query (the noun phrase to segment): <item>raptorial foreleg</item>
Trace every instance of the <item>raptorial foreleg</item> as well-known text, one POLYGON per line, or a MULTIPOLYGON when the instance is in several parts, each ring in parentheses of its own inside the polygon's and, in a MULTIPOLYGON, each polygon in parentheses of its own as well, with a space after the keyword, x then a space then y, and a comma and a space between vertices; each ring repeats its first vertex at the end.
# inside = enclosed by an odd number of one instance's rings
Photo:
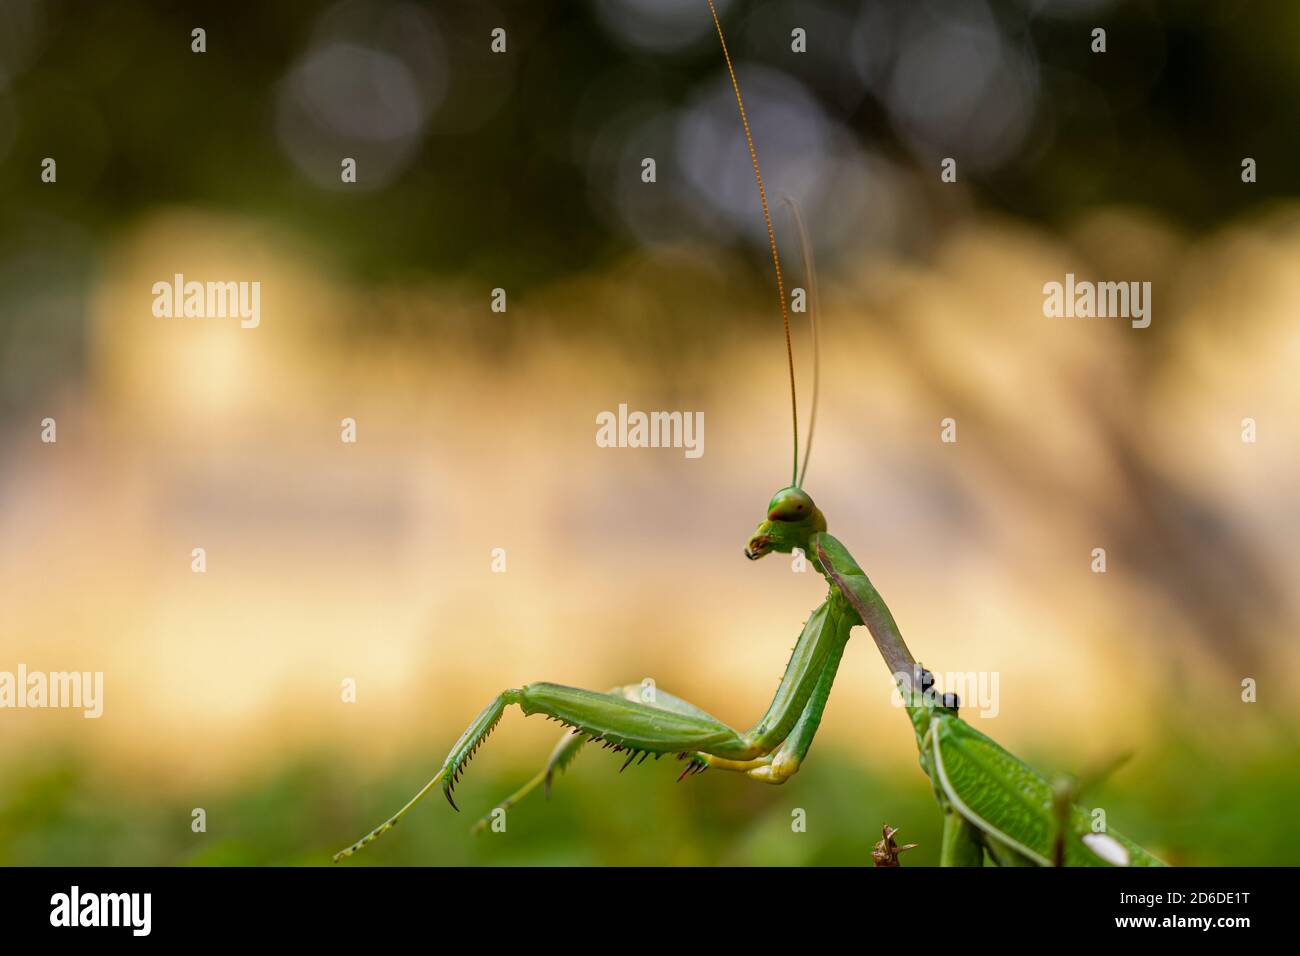
MULTIPOLYGON (((850 630, 859 619, 837 591, 811 614, 793 651, 784 676, 766 713, 751 730, 742 734, 686 701, 660 693, 664 707, 622 694, 603 693, 542 682, 502 692, 475 719, 452 748, 436 774, 403 808, 356 843, 334 856, 336 861, 357 851, 397 824, 404 814, 438 784, 454 809, 452 792, 464 768, 510 704, 517 704, 526 715, 542 714, 569 727, 572 734, 628 754, 624 766, 653 754, 675 753, 689 761, 684 774, 704 769, 711 759, 739 762, 753 761, 773 753, 798 726, 831 660, 837 664, 850 630)), ((815 719, 804 723, 807 736, 792 754, 806 752, 821 711, 815 709, 815 719)), ((561 759, 573 757, 568 751, 557 751, 561 759)))

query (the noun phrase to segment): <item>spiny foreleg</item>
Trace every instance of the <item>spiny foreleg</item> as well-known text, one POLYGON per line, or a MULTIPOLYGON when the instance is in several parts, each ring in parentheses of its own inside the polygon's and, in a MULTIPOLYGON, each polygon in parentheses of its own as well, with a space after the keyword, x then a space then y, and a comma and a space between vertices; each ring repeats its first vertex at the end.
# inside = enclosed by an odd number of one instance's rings
POLYGON ((454 745, 434 777, 399 811, 350 847, 334 855, 335 861, 351 855, 389 830, 437 784, 453 808, 458 809, 451 794, 471 757, 497 724, 507 706, 516 703, 526 715, 542 714, 567 726, 571 734, 628 754, 624 767, 637 758, 673 752, 689 760, 695 752, 747 760, 759 754, 745 737, 691 704, 674 711, 622 696, 539 682, 503 692, 483 709, 454 745))
MULTIPOLYGON (((628 754, 623 766, 653 754, 676 753, 689 762, 682 776, 705 769, 712 758, 733 763, 754 761, 772 753, 791 736, 825 675, 827 692, 836 665, 857 616, 838 592, 833 591, 825 602, 812 612, 792 652, 784 676, 766 713, 750 731, 741 734, 695 706, 662 693, 658 695, 668 706, 660 706, 623 694, 608 694, 542 682, 504 691, 480 713, 454 746, 433 778, 396 814, 357 843, 335 855, 336 860, 350 855, 393 827, 407 811, 438 783, 453 808, 452 790, 474 752, 498 722, 506 706, 516 703, 526 715, 542 714, 567 726, 572 734, 628 754)), ((820 716, 820 704, 793 752, 795 766, 808 747, 820 716)))
MULTIPOLYGON (((472 832, 481 833, 491 822, 496 811, 507 811, 539 786, 543 787, 545 795, 549 798, 555 776, 571 764, 589 738, 569 731, 562 734, 552 751, 544 768, 475 823, 472 832)), ((613 688, 607 693, 628 700, 682 713, 709 716, 690 703, 660 690, 648 682, 644 684, 629 684, 613 688)), ((692 772, 698 772, 708 767, 701 761, 690 759, 680 778, 692 772)), ((634 751, 619 770, 625 770, 635 755, 634 751)))
POLYGON ((332 859, 336 862, 355 853, 395 826, 403 815, 407 812, 438 784, 442 782, 444 795, 453 808, 457 809, 452 796, 452 790, 461 773, 478 748, 495 727, 508 704, 518 701, 521 690, 510 689, 499 695, 481 711, 453 746, 438 771, 413 798, 387 820, 349 847, 335 854, 332 859))
POLYGON ((699 757, 710 767, 744 773, 752 779, 775 785, 783 784, 797 773, 808 753, 818 729, 836 676, 844 645, 839 643, 833 649, 807 703, 791 731, 778 748, 770 753, 748 761, 731 761, 721 758, 705 756, 699 757))

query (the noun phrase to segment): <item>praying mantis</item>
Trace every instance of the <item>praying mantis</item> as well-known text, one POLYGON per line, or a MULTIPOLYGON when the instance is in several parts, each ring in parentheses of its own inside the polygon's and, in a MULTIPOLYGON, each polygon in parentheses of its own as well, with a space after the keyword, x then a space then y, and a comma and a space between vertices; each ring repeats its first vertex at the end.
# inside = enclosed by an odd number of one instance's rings
MULTIPOLYGON (((503 812, 541 784, 549 794, 552 779, 572 762, 586 742, 626 754, 622 767, 672 753, 685 763, 678 781, 711 768, 735 772, 767 784, 782 784, 796 774, 809 753, 853 627, 865 624, 897 686, 916 738, 920 759, 944 818, 940 863, 953 866, 996 865, 1163 865, 1156 857, 1117 832, 1093 833, 1091 814, 1074 804, 1072 788, 1055 784, 961 719, 956 695, 937 692, 932 674, 915 662, 887 605, 846 547, 828 532, 828 521, 803 488, 816 418, 818 358, 814 347, 814 394, 801 472, 794 365, 784 284, 766 195, 736 76, 713 1, 708 1, 735 96, 754 171, 772 255, 785 332, 794 438, 791 484, 775 493, 743 553, 752 561, 773 553, 801 552, 827 581, 828 595, 807 619, 767 712, 749 730, 738 732, 691 703, 660 690, 632 683, 605 693, 548 683, 533 683, 502 691, 474 718, 428 783, 392 817, 333 858, 336 862, 357 852, 389 830, 436 785, 456 810, 453 791, 468 763, 510 706, 560 722, 568 729, 541 772, 495 808, 503 812)), ((811 252, 802 220, 794 206, 807 274, 812 275, 811 252)), ((815 282, 809 281, 813 342, 817 343, 815 282)))

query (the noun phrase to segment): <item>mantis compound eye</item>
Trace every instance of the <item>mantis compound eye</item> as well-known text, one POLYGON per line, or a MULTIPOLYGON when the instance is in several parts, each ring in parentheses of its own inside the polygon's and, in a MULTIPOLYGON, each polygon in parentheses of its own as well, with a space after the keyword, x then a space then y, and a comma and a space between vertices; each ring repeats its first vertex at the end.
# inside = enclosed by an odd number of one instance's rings
POLYGON ((950 692, 945 692, 942 696, 942 707, 951 710, 955 713, 959 710, 960 702, 957 694, 950 692))
POLYGON ((800 489, 791 487, 782 490, 774 496, 769 505, 768 520, 789 522, 805 520, 814 513, 815 507, 810 497, 800 489))

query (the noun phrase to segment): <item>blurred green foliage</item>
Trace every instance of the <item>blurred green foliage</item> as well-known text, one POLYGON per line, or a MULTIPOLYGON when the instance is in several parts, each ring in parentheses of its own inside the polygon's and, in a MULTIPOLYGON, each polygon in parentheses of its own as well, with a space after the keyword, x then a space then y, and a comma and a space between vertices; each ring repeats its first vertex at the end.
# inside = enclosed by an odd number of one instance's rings
MULTIPOLYGON (((677 785, 673 761, 664 758, 619 775, 616 757, 586 753, 559 781, 549 802, 537 794, 508 813, 506 833, 469 834, 471 823, 527 777, 525 768, 503 769, 480 757, 456 792, 463 812, 455 815, 436 792, 398 828, 343 865, 870 865, 870 851, 885 821, 920 846, 905 857, 905 866, 936 864, 941 821, 919 768, 886 775, 841 752, 820 748, 801 773, 782 788, 771 788, 716 771, 677 785), (791 832, 792 811, 806 810, 807 832, 791 832)), ((116 789, 89 779, 75 756, 67 754, 9 770, 0 801, 0 865, 318 865, 402 804, 424 780, 413 761, 398 772, 370 782, 325 759, 305 759, 250 785, 197 801, 207 811, 207 833, 191 833, 191 802, 116 789)), ((1108 822, 1178 865, 1293 865, 1300 857, 1300 764, 1279 751, 1211 755, 1189 739, 1180 739, 1121 772, 1082 802, 1107 809, 1108 822)))

